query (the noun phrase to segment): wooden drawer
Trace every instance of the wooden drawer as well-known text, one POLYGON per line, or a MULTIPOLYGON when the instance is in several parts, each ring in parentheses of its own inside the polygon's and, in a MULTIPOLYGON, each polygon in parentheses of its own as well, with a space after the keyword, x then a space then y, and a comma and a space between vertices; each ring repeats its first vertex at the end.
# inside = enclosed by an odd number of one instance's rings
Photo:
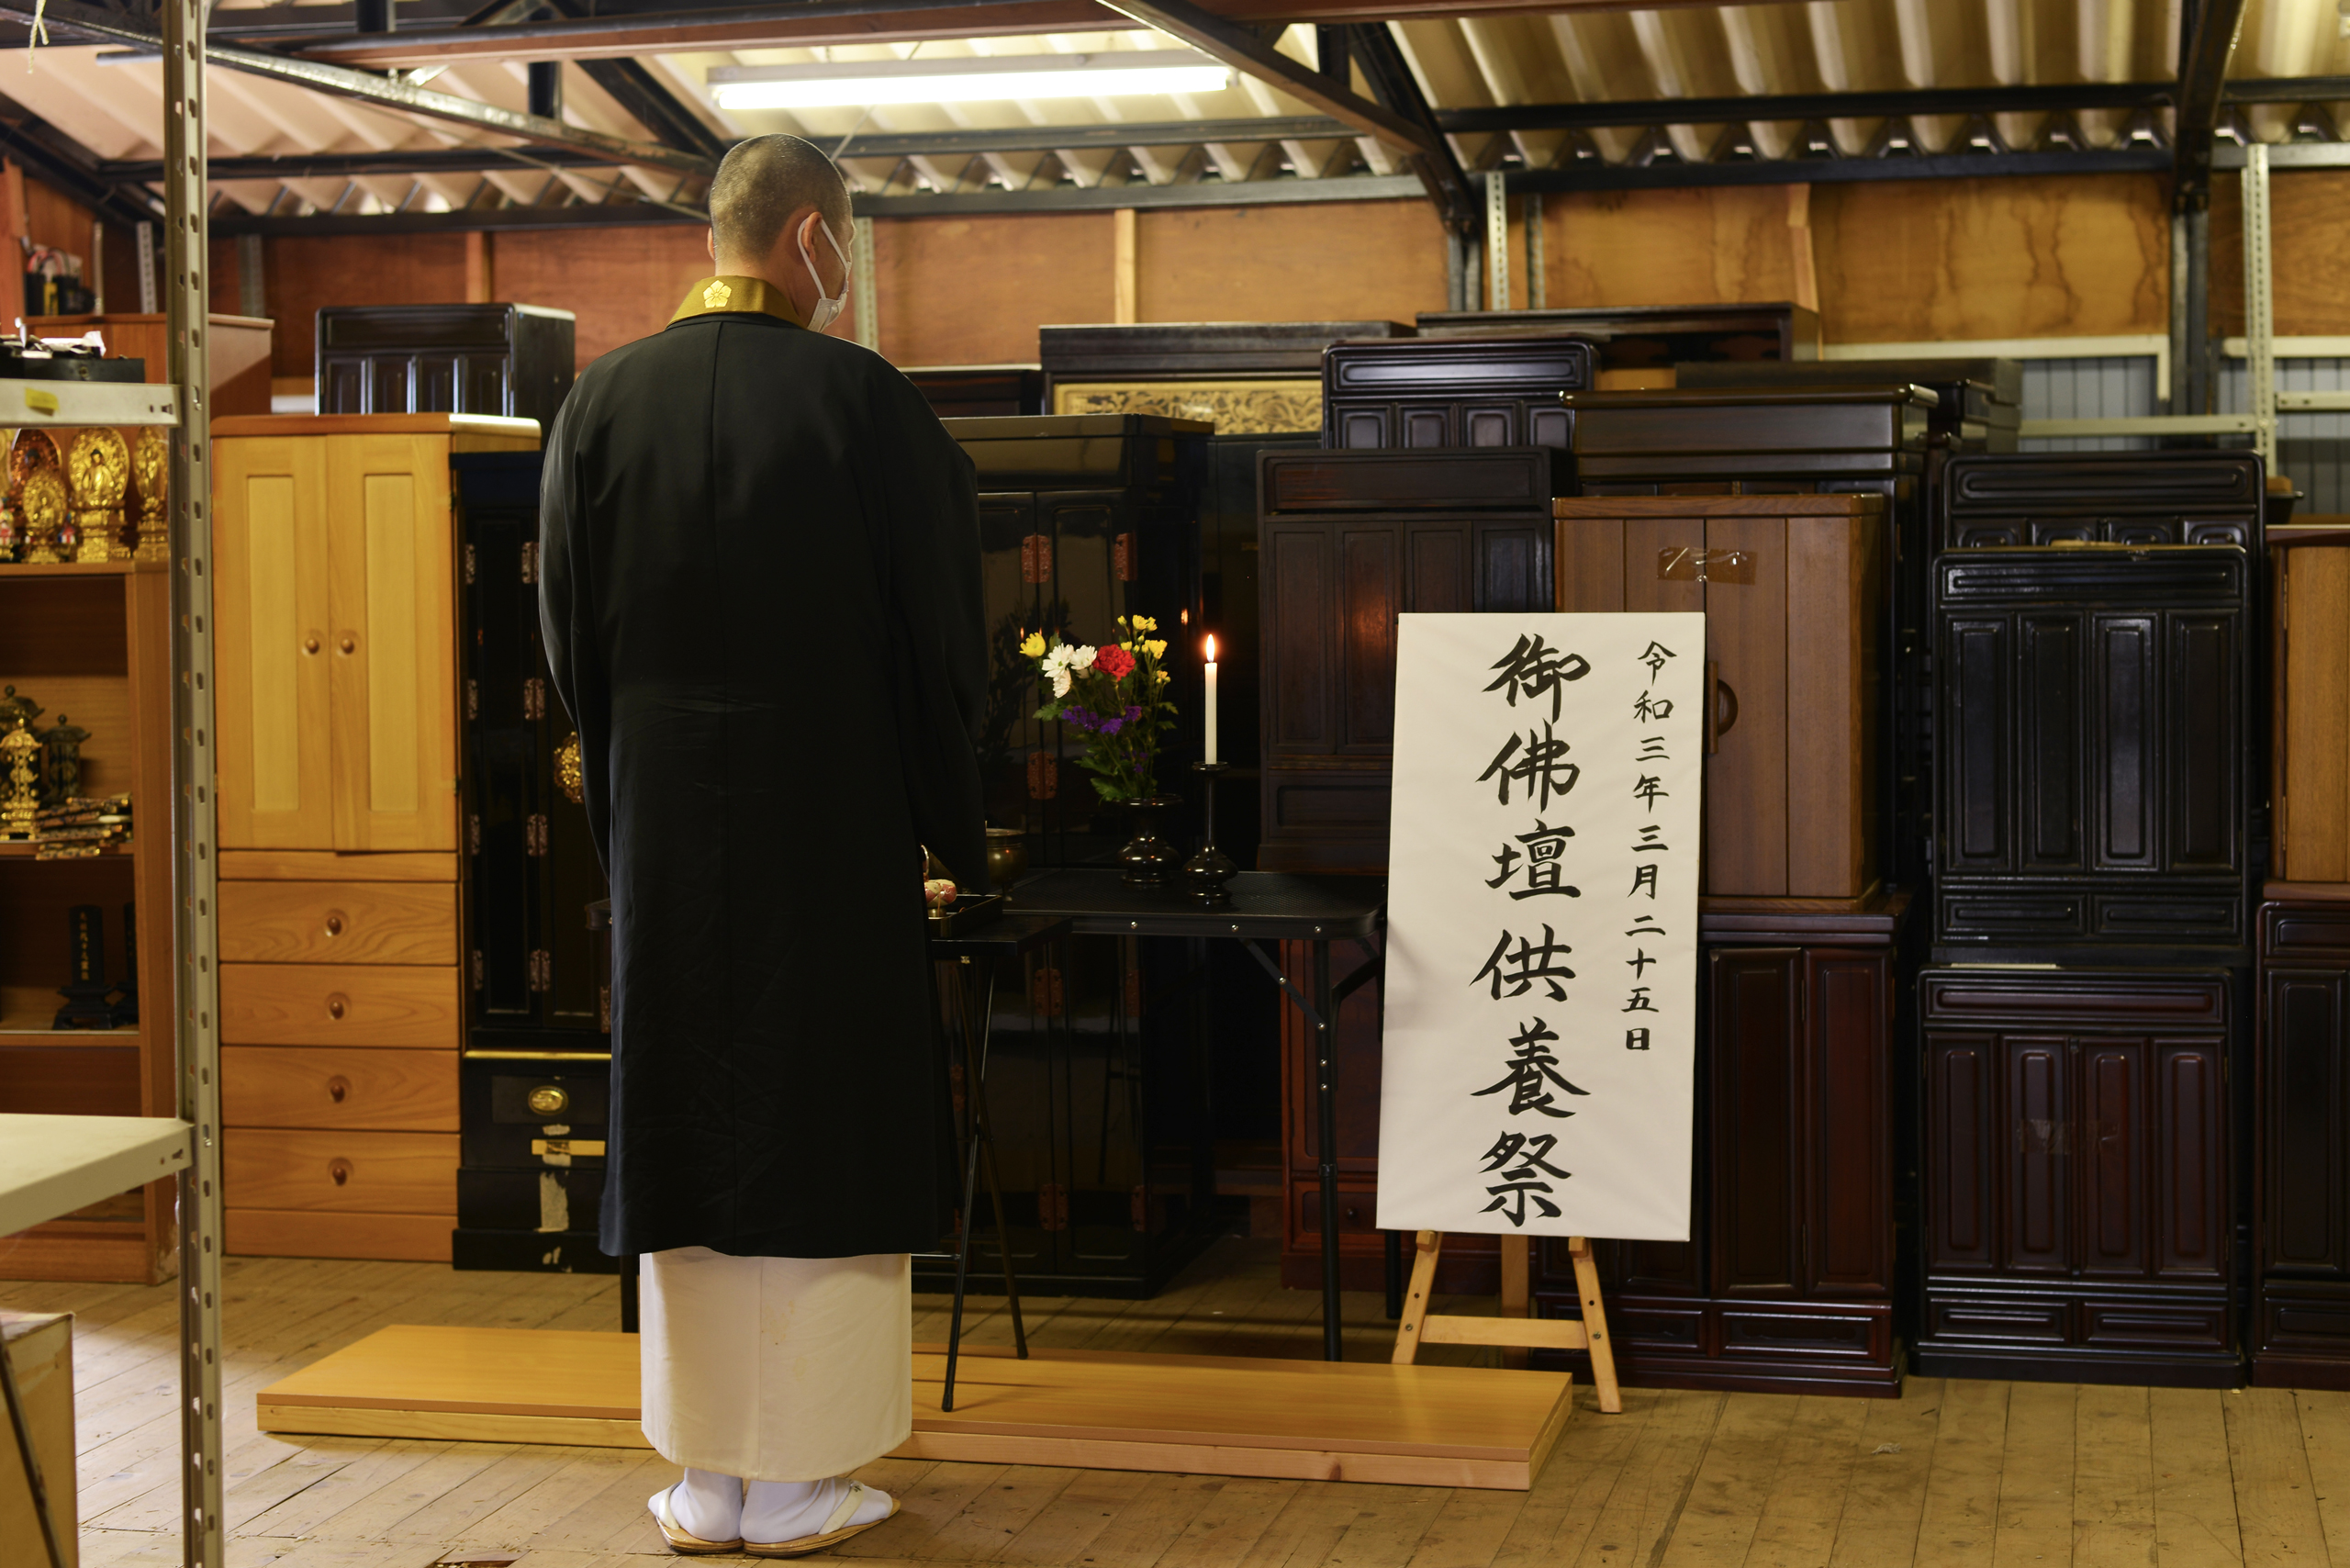
POLYGON ((223 849, 218 858, 221 880, 290 880, 433 882, 453 883, 460 879, 459 856, 452 852, 361 852, 223 849))
POLYGON ((454 1215, 459 1140, 454 1133, 281 1130, 230 1127, 223 1133, 222 1163, 225 1204, 233 1207, 336 1214, 454 1215))
POLYGON ((229 1047, 222 1051, 222 1122, 229 1127, 452 1132, 459 1129, 458 1061, 454 1053, 366 1048, 279 1047, 229 1047))
POLYGON ((460 1038, 461 996, 457 967, 225 963, 219 968, 223 1043, 252 1045, 322 1045, 456 1048, 460 1038))
POLYGON ((459 961, 456 917, 456 886, 451 883, 291 881, 222 881, 218 890, 220 957, 225 962, 340 963, 453 966, 459 961))
POLYGON ((452 1260, 453 1215, 341 1215, 229 1208, 225 1213, 225 1251, 231 1255, 348 1259, 447 1263, 452 1260))

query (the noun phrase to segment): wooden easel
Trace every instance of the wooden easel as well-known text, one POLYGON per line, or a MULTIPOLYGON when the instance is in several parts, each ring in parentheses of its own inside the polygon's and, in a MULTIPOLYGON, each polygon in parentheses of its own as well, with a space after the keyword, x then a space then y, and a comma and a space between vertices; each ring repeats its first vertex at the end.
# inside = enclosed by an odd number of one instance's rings
POLYGON ((1594 1257, 1588 1238, 1576 1237, 1567 1239, 1583 1313, 1581 1322, 1528 1318, 1529 1304, 1529 1238, 1512 1236, 1500 1237, 1502 1279, 1500 1316, 1431 1315, 1428 1309, 1444 1233, 1424 1230, 1417 1233, 1416 1253, 1393 1358, 1394 1364, 1414 1364, 1421 1344, 1451 1343, 1505 1347, 1505 1364, 1523 1361, 1507 1351, 1528 1349, 1587 1350, 1600 1410, 1618 1414, 1622 1408, 1594 1257))

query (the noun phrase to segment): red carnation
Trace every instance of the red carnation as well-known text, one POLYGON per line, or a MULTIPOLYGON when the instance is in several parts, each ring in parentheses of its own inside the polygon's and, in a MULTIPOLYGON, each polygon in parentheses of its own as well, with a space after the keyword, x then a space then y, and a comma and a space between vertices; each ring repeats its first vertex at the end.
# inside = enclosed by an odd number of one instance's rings
POLYGON ((1107 674, 1114 680, 1122 679, 1136 668, 1136 661, 1131 653, 1119 646, 1112 645, 1100 648, 1094 661, 1094 667, 1107 674))

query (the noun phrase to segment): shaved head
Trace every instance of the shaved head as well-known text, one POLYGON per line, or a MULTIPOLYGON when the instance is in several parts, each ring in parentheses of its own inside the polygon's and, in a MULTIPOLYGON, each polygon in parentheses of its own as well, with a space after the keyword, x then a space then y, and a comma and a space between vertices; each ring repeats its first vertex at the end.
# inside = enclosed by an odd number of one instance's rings
POLYGON ((851 197, 841 174, 821 150, 803 139, 778 132, 740 141, 724 156, 709 189, 709 207, 715 252, 733 256, 764 256, 772 251, 793 212, 813 207, 840 242, 846 244, 851 224, 851 197))

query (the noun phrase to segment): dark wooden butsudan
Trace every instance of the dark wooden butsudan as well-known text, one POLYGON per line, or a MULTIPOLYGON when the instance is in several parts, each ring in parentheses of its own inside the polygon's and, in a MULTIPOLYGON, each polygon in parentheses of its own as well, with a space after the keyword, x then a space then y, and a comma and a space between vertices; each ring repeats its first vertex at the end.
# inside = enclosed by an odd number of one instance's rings
POLYGON ((449 461, 460 543, 459 606, 461 790, 465 1058, 460 1065, 460 1153, 451 1261, 458 1269, 611 1272, 619 1266, 596 1245, 609 1064, 609 1016, 602 1000, 609 965, 588 911, 607 891, 584 807, 563 764, 567 748, 576 766, 574 727, 554 697, 540 634, 536 559, 541 457, 533 452, 456 454, 449 461), (553 1166, 529 1145, 554 1124, 581 1146, 566 1165, 553 1166), (526 1103, 534 1089, 559 1089, 565 1103, 552 1114, 533 1114, 526 1103), (546 1052, 566 1053, 582 1059, 554 1062, 546 1052))
POLYGON ((1259 467, 1262 724, 1262 869, 1379 873, 1387 868, 1397 616, 1404 611, 1547 611, 1552 604, 1551 504, 1557 475, 1550 449, 1520 447, 1479 451, 1265 453, 1259 467))
POLYGON ((1675 387, 1682 390, 1737 389, 1780 390, 1875 386, 1894 382, 1922 386, 1935 394, 1939 403, 1929 412, 1930 455, 1963 452, 2013 452, 2020 421, 2022 371, 2020 360, 1996 358, 1906 358, 1896 360, 1723 360, 1689 362, 1674 366, 1675 387))
POLYGON ((1595 346, 1586 338, 1507 336, 1337 342, 1324 358, 1323 442, 1327 448, 1348 450, 1538 445, 1563 449, 1568 445, 1569 421, 1558 400, 1561 393, 1588 389, 1595 383, 1595 346))
POLYGON ((1707 616, 1707 701, 1704 893, 1746 897, 1861 898, 1877 882, 1881 835, 1878 742, 1882 702, 1885 501, 1877 496, 1793 496, 1564 498, 1555 502, 1557 609, 1574 612, 1698 611, 1707 616))
POLYGON ((1918 980, 1923 1035, 1923 1301, 1915 1356, 1921 1374, 2230 1387, 2242 1377, 2232 1255, 2234 1218, 2228 1057, 2237 1013, 2236 977, 2222 969, 1926 969, 1918 980))
POLYGON ((544 433, 575 380, 575 318, 569 311, 516 304, 423 304, 327 307, 318 312, 315 371, 316 410, 321 415, 444 412, 536 419, 544 433))
POLYGON ((2260 908, 2259 1001, 2254 1099, 2255 1256, 2250 1331, 2253 1383, 2271 1386, 2350 1390, 2350 902, 2270 902, 2260 908))
MULTIPOLYGON (((1597 1243, 1617 1372, 1634 1385, 1897 1395, 1902 1369, 1895 1334, 1896 1235, 1894 1209, 1896 959, 1908 894, 1878 892, 1863 900, 1702 900, 1705 1024, 1701 1033, 1691 1241, 1597 1243)), ((1575 1286, 1564 1244, 1544 1241, 1538 1249, 1534 1292, 1539 1316, 1577 1316, 1575 1286)))
POLYGON ((1641 307, 1594 307, 1499 311, 1422 313, 1416 318, 1422 336, 1465 336, 1583 333, 1602 343, 1602 366, 1608 369, 1658 369, 1695 360, 1749 362, 1818 360, 1821 328, 1818 311, 1791 303, 1763 303, 1641 307))
MULTIPOLYGON (((1033 631, 1086 644, 1115 641, 1113 618, 1138 613, 1159 621, 1162 637, 1197 617, 1200 563, 1199 519, 1210 427, 1194 422, 1126 414, 1078 418, 988 418, 945 421, 978 469, 984 593, 991 656, 988 704, 979 750, 989 821, 998 826, 1025 828, 1032 866, 1069 865, 1104 857, 1124 836, 1077 764, 1083 735, 1032 718, 1037 704, 1033 664, 1017 652, 1023 638, 1033 631)), ((1170 736, 1161 763, 1162 783, 1181 789, 1182 762, 1196 755, 1196 728, 1170 736)), ((1183 682, 1174 700, 1195 712, 1196 659, 1170 660, 1183 682)), ((1235 669, 1223 678, 1245 686, 1248 672, 1235 669)))
POLYGON ((2242 548, 2217 546, 1973 549, 1946 553, 1935 564, 1940 702, 1934 937, 1939 956, 2042 960, 2072 948, 2087 962, 2200 953, 2202 962, 2248 963, 2251 887, 2249 562, 2242 548))
POLYGON ((2134 544, 2230 544, 2257 554, 2261 546, 2264 475, 2258 455, 2243 452, 1990 454, 1953 456, 1938 494, 1937 546, 1943 549, 2091 543, 2134 544))
POLYGON ((903 371, 940 418, 1031 416, 1045 412, 1044 372, 1038 365, 1003 365, 912 367, 903 371))

